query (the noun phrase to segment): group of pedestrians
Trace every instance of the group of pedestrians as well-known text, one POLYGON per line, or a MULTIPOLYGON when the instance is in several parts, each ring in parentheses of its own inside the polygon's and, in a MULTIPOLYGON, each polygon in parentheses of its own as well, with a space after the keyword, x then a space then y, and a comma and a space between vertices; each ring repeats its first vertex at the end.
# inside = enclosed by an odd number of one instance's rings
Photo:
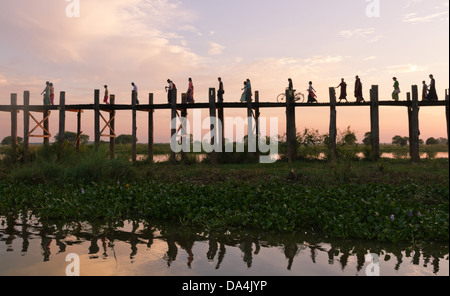
POLYGON ((429 85, 426 84, 426 81, 423 81, 422 100, 425 101, 438 101, 438 97, 436 87, 436 82, 434 77, 431 73, 429 76, 429 77, 431 80, 429 85))
MULTIPOLYGON (((365 100, 363 96, 363 85, 359 76, 357 75, 355 78, 355 83, 354 94, 357 103, 361 103, 365 102, 365 100)), ((339 102, 343 102, 341 101, 344 100, 348 103, 347 95, 347 83, 346 83, 344 78, 342 78, 340 84, 336 87, 334 88, 340 88, 340 93, 339 102)))
POLYGON ((47 80, 45 89, 42 91, 41 95, 43 95, 43 101, 44 105, 54 105, 54 84, 48 81, 47 80))
MULTIPOLYGON (((426 81, 422 81, 423 85, 422 97, 423 101, 438 101, 438 97, 436 89, 436 83, 434 78, 432 74, 428 77, 430 77, 431 81, 429 85, 426 84, 426 81)), ((356 76, 354 95, 355 95, 356 101, 360 103, 365 102, 365 100, 363 97, 363 87, 360 77, 356 76)), ((399 101, 399 96, 401 92, 400 85, 397 77, 393 77, 394 84, 393 85, 392 100, 399 101)), ((340 88, 341 90, 339 101, 345 100, 348 104, 347 95, 347 84, 343 77, 341 83, 335 89, 340 88)))
MULTIPOLYGON (((429 84, 423 81, 422 98, 423 101, 438 101, 438 97, 436 89, 436 82, 434 77, 431 73, 429 77, 431 80, 429 84)), ((44 95, 44 105, 54 105, 54 87, 53 83, 47 81, 45 88, 40 95, 44 95)), ((242 93, 240 101, 244 103, 252 100, 252 88, 250 79, 246 79, 243 84, 242 93)), ((359 76, 355 76, 355 83, 354 94, 357 103, 364 103, 365 101, 363 94, 363 85, 359 76)), ((194 93, 194 86, 192 78, 188 78, 188 89, 186 95, 186 100, 187 104, 195 104, 194 93)), ((341 88, 340 89, 339 103, 345 100, 348 104, 347 93, 348 86, 343 77, 340 83, 335 89, 341 88)), ((172 104, 173 93, 177 88, 174 82, 170 79, 167 80, 168 86, 165 87, 167 94, 167 99, 169 104, 172 104)), ((309 86, 307 90, 308 94, 308 99, 307 103, 317 103, 317 93, 313 86, 313 82, 309 81, 309 86)), ((392 94, 392 99, 395 101, 399 101, 399 96, 401 92, 400 88, 400 84, 397 77, 393 77, 394 84, 393 86, 394 90, 392 94)), ((223 103, 225 91, 223 82, 221 77, 218 77, 219 87, 217 93, 218 103, 223 103)), ((136 104, 139 105, 138 88, 136 84, 131 82, 133 95, 136 99, 136 104)), ((104 103, 108 105, 109 93, 108 86, 104 84, 104 103)), ((293 91, 293 82, 290 77, 288 80, 289 83, 288 90, 293 91)))

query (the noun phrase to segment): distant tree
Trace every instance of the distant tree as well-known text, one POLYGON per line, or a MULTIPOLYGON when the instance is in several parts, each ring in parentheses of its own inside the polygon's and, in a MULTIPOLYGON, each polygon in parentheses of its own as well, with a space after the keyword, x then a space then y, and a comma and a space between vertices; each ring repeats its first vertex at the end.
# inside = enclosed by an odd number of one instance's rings
MULTIPOLYGON (((10 136, 5 137, 1 142, 1 145, 11 145, 12 143, 12 137, 10 136)), ((23 138, 21 137, 17 137, 17 144, 22 144, 23 142, 23 138)))
POLYGON ((344 145, 351 146, 356 144, 357 140, 357 138, 354 131, 352 131, 350 125, 344 132, 340 134, 340 138, 338 141, 339 144, 344 145))
MULTIPOLYGON (((124 145, 129 144, 133 144, 131 143, 133 142, 132 135, 120 135, 115 139, 116 144, 120 144, 124 145)), ((138 141, 137 138, 136 141, 138 141)))
POLYGON ((298 133, 296 137, 297 141, 297 143, 301 146, 316 146, 324 143, 325 137, 324 135, 320 135, 319 131, 317 130, 305 128, 303 132, 304 133, 298 133))
POLYGON ((448 144, 448 139, 446 138, 441 137, 438 139, 439 143, 439 144, 446 145, 448 144))
POLYGON ((407 145, 409 141, 409 138, 407 137, 403 137, 398 135, 394 137, 393 136, 392 143, 394 145, 398 145, 403 147, 407 145))
MULTIPOLYGON (((77 139, 78 138, 78 134, 73 132, 67 131, 64 134, 64 140, 70 143, 74 143, 77 139)), ((89 140, 89 136, 87 135, 81 135, 80 140, 82 145, 83 145, 87 144, 89 140)), ((56 140, 60 139, 59 138, 59 133, 53 138, 56 140)))
POLYGON ((436 139, 432 137, 430 139, 429 137, 426 141, 426 145, 437 145, 439 144, 439 140, 436 139))
POLYGON ((372 142, 371 136, 371 132, 367 132, 366 134, 365 132, 365 135, 363 139, 363 144, 367 146, 370 146, 372 142))

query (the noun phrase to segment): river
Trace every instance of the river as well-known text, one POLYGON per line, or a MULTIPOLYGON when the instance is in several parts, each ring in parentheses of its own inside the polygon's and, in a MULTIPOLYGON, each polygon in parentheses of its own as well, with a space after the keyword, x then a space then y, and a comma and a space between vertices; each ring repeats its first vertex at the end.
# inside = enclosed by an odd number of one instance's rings
POLYGON ((417 246, 401 244, 384 244, 364 241, 346 240, 337 240, 306 233, 278 234, 238 230, 234 231, 216 232, 162 222, 138 222, 126 221, 113 224, 97 223, 42 224, 35 216, 17 218, 0 216, 0 276, 65 276, 70 257, 74 254, 79 258, 81 276, 285 276, 365 276, 373 270, 366 258, 370 252, 379 256, 379 275, 384 276, 449 276, 449 245, 436 243, 417 246))

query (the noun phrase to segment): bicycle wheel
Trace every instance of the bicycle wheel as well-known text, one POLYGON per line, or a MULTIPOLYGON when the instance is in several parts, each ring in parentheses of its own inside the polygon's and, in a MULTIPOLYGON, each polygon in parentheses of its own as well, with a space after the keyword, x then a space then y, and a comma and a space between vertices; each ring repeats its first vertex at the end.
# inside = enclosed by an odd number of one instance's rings
POLYGON ((296 96, 296 101, 300 103, 304 103, 305 98, 304 94, 300 93, 297 93, 296 96))
POLYGON ((285 103, 286 101, 285 97, 286 98, 285 94, 280 94, 277 98, 277 102, 280 103, 285 103))

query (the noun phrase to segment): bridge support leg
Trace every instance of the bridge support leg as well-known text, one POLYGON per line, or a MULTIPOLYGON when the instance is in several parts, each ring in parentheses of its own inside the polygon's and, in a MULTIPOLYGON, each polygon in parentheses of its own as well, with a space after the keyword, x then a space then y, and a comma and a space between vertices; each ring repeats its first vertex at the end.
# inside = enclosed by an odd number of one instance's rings
POLYGON ((336 160, 336 153, 337 133, 337 127, 336 120, 337 122, 336 101, 336 96, 335 89, 332 87, 329 88, 330 100, 330 118, 329 139, 329 160, 333 162, 336 160))

